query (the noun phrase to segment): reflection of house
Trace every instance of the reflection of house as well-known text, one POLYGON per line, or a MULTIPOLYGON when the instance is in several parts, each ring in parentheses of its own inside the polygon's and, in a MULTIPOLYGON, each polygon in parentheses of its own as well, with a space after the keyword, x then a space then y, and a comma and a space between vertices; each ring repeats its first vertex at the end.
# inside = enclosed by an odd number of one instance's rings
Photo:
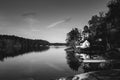
POLYGON ((83 60, 84 63, 106 63, 108 61, 104 60, 83 60))
POLYGON ((82 62, 87 63, 105 63, 110 61, 112 60, 105 60, 104 57, 96 55, 97 56, 91 56, 83 53, 82 55, 82 53, 80 54, 76 53, 76 56, 81 63, 81 61, 82 59, 82 62))

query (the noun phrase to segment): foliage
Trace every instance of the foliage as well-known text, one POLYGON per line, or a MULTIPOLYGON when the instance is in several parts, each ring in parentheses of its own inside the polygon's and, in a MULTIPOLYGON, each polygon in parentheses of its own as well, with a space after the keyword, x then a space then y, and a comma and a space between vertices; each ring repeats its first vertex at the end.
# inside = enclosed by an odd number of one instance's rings
POLYGON ((99 13, 99 15, 96 15, 92 16, 91 20, 89 20, 89 27, 90 31, 92 34, 92 42, 94 39, 94 41, 100 38, 102 39, 102 43, 104 47, 105 46, 110 49, 115 47, 119 47, 120 45, 119 46, 120 40, 117 38, 120 37, 120 26, 119 28, 120 24, 120 0, 111 0, 108 4, 109 11, 105 14, 102 12, 99 13))
POLYGON ((77 28, 72 29, 67 35, 67 40, 66 38, 67 44, 76 45, 75 42, 79 40, 80 42, 84 42, 87 39, 91 44, 92 45, 100 45, 105 47, 105 50, 109 50, 113 48, 117 48, 120 47, 120 39, 117 38, 120 37, 119 33, 120 35, 120 0, 111 0, 107 5, 108 9, 109 9, 107 13, 101 12, 99 12, 99 15, 95 15, 91 17, 91 18, 88 22, 89 26, 84 26, 82 34, 79 32, 77 28), (86 38, 85 37, 86 33, 90 35, 86 38))
POLYGON ((112 0, 108 3, 107 7, 108 5, 109 10, 107 14, 107 22, 110 23, 115 27, 119 27, 120 25, 120 0, 112 0))
POLYGON ((13 50, 20 51, 18 50, 23 50, 30 51, 36 49, 38 49, 41 45, 43 47, 50 44, 48 43, 50 42, 43 40, 36 40, 28 39, 20 37, 7 35, 0 35, 0 52, 12 53, 13 50))
POLYGON ((76 41, 80 38, 80 34, 78 28, 76 28, 72 29, 68 34, 67 32, 67 39, 66 40, 68 45, 70 45, 72 42, 74 45, 75 41, 76 41))
POLYGON ((109 34, 109 39, 110 41, 113 45, 113 47, 120 47, 119 42, 120 44, 120 39, 117 38, 120 37, 119 33, 120 35, 120 0, 112 0, 107 4, 109 5, 107 5, 109 9, 108 13, 106 13, 106 23, 108 24, 107 28, 110 29, 109 32, 110 36, 109 34))

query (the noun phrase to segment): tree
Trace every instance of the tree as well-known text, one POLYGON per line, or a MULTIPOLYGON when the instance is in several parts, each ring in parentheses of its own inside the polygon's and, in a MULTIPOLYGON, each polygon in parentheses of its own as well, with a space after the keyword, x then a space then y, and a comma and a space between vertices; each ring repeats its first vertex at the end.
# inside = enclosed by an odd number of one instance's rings
POLYGON ((117 38, 120 37, 119 33, 120 35, 120 0, 112 0, 107 4, 109 5, 107 5, 109 9, 108 13, 106 13, 106 22, 108 25, 107 24, 107 29, 109 29, 109 38, 110 42, 112 45, 112 47, 120 47, 119 43, 120 45, 120 39, 117 38))
POLYGON ((107 47, 105 46, 107 46, 106 41, 107 36, 106 31, 106 27, 105 18, 105 14, 102 12, 100 12, 99 15, 96 15, 92 16, 92 18, 88 21, 90 33, 91 33, 90 40, 91 40, 91 44, 95 45, 93 44, 97 45, 98 42, 101 38, 102 41, 100 45, 107 47))
POLYGON ((67 37, 66 41, 68 45, 72 45, 75 44, 76 41, 80 38, 80 34, 78 28, 76 28, 72 29, 68 34, 67 32, 67 37))
POLYGON ((120 25, 120 0, 112 0, 108 3, 107 7, 108 5, 109 10, 107 14, 106 13, 107 17, 107 21, 108 23, 112 23, 112 26, 117 27, 119 27, 120 25))
POLYGON ((90 34, 89 27, 86 25, 85 24, 82 34, 83 38, 82 36, 82 41, 84 41, 89 38, 90 34))
POLYGON ((92 32, 94 36, 99 36, 97 35, 102 34, 100 33, 105 31, 105 25, 103 25, 105 22, 104 17, 105 19, 105 16, 103 12, 100 12, 99 15, 96 15, 92 16, 91 20, 88 21, 90 31, 92 32))
POLYGON ((96 39, 102 38, 104 46, 106 46, 107 49, 115 48, 116 47, 120 47, 120 39, 117 38, 120 37, 120 26, 119 28, 120 24, 120 0, 112 0, 108 3, 107 7, 109 8, 109 11, 105 14, 102 12, 99 13, 99 15, 96 15, 92 16, 91 20, 89 20, 89 28, 92 35, 93 40, 98 40, 96 39))

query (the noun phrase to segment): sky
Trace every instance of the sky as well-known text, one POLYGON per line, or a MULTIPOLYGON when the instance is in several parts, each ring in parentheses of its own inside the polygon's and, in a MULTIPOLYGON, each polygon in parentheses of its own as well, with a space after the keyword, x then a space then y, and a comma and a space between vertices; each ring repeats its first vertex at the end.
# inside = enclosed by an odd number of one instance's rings
POLYGON ((86 25, 87 25, 92 16, 99 13, 99 12, 104 11, 104 12, 108 10, 107 6, 106 6, 109 0, 0 0, 0 34, 14 35, 27 38, 34 39, 41 39, 46 40, 50 42, 65 42, 67 32, 68 33, 71 29, 76 27, 80 29, 81 29, 86 25))

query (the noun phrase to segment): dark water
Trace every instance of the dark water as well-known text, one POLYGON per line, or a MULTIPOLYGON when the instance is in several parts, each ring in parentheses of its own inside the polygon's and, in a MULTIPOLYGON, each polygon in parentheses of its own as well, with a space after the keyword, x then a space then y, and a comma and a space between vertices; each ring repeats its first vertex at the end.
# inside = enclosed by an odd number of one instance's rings
POLYGON ((69 66, 72 70, 79 71, 79 69, 81 70, 82 68, 83 72, 83 73, 93 71, 109 70, 116 69, 120 69, 120 52, 115 50, 111 50, 110 52, 102 53, 96 53, 94 54, 90 52, 90 53, 83 52, 77 51, 74 49, 68 49, 66 50, 67 62, 69 66))
POLYGON ((79 74, 71 76, 62 77, 56 80, 120 80, 120 51, 117 49, 112 49, 108 51, 102 52, 104 51, 96 50, 98 51, 92 50, 92 51, 88 49, 83 49, 85 50, 81 49, 77 48, 77 49, 68 48, 67 50, 66 48, 66 59, 69 66, 72 70, 80 72, 81 70, 81 74, 79 74))
POLYGON ((55 79, 60 77, 73 75, 81 72, 76 72, 74 71, 68 66, 66 58, 66 53, 64 49, 67 47, 56 47, 58 48, 54 47, 50 47, 50 48, 46 50, 47 49, 41 51, 31 52, 22 53, 22 56, 21 54, 19 55, 15 55, 15 53, 12 55, 8 54, 3 56, 4 55, 1 55, 0 70, 0 80, 48 80, 55 79))

